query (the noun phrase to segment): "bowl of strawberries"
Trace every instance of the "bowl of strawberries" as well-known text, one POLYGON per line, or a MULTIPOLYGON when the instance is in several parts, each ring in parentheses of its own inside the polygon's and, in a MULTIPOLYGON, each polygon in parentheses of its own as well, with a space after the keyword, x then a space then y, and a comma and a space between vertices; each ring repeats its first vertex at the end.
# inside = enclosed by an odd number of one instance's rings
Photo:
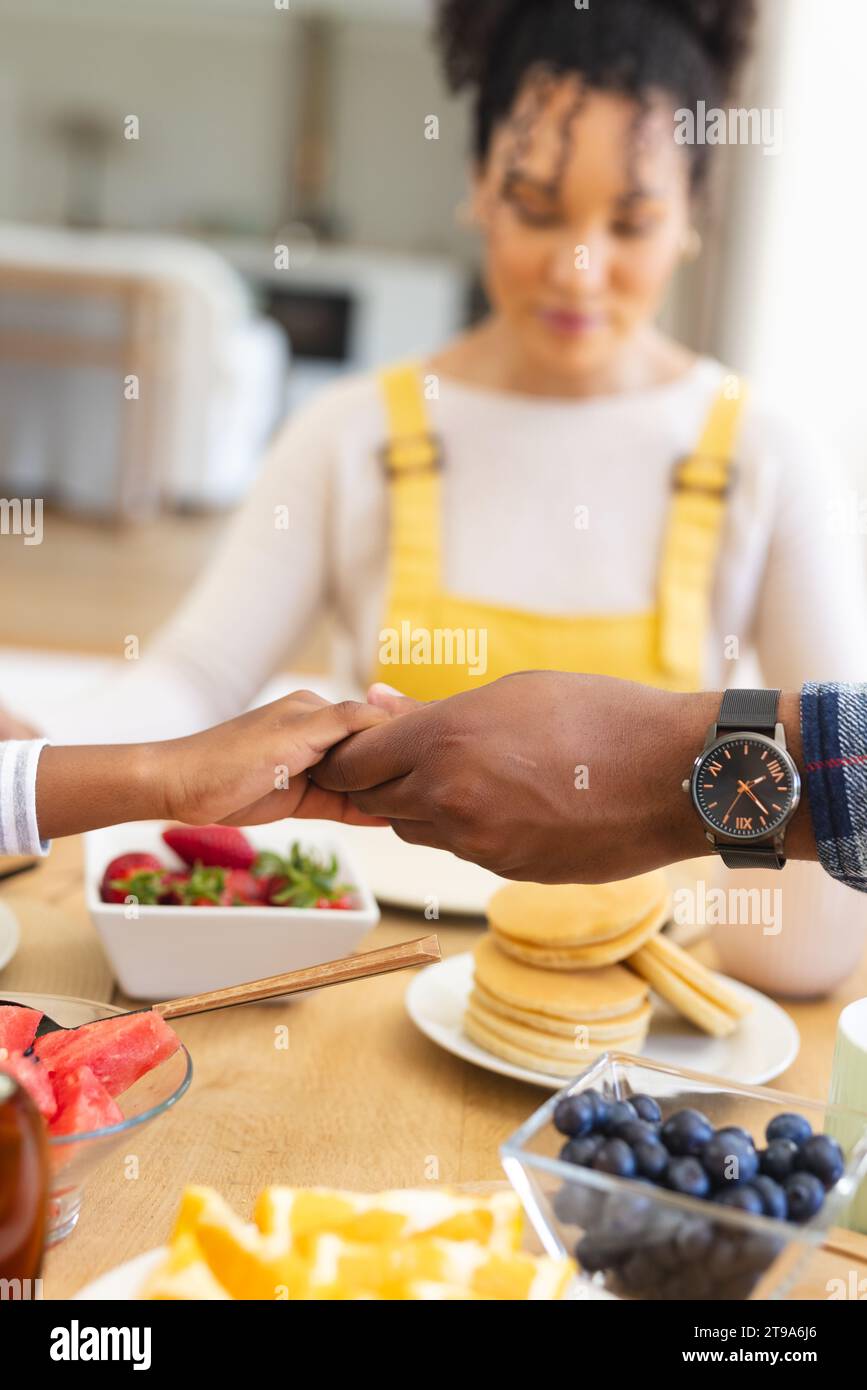
POLYGON ((170 825, 158 822, 137 822, 96 831, 84 836, 87 906, 120 987, 133 999, 156 1000, 202 992, 317 964, 352 953, 379 918, 379 910, 349 851, 325 822, 297 822, 287 821, 241 831, 235 827, 170 825))

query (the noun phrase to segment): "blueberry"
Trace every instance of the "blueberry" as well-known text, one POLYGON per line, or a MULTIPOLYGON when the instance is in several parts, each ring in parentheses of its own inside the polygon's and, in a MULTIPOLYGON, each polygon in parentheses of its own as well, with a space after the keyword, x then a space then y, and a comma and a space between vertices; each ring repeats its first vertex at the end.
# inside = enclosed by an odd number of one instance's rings
POLYGON ((654 1219, 656 1198, 618 1193, 609 1195, 600 1217, 602 1228, 607 1236, 619 1235, 634 1240, 644 1235, 654 1219))
POLYGON ((630 1119, 619 1124, 611 1133, 613 1137, 621 1138, 631 1146, 641 1142, 659 1142, 656 1128, 651 1123, 638 1119, 630 1119))
POLYGON ((734 1128, 717 1131, 707 1143, 701 1153, 702 1162, 712 1183, 717 1186, 742 1182, 750 1183, 759 1171, 759 1159, 750 1136, 744 1131, 734 1128))
POLYGON ((610 1113, 612 1102, 606 1099, 592 1088, 583 1093, 593 1102, 595 1115, 593 1128, 603 1132, 607 1124, 610 1113))
POLYGON ((601 1145, 594 1158, 592 1165, 594 1169, 627 1178, 634 1176, 636 1169, 635 1157, 630 1146, 621 1139, 615 1138, 609 1138, 601 1145))
POLYGON ((777 1182, 783 1182, 795 1169, 795 1162, 799 1152, 797 1144, 789 1139, 782 1138, 771 1141, 766 1149, 759 1153, 761 1171, 777 1182))
POLYGON ((766 1130, 766 1137, 768 1142, 779 1139, 788 1139, 798 1145, 802 1144, 812 1136, 812 1130, 810 1124, 803 1116, 793 1113, 784 1113, 774 1117, 769 1123, 766 1130))
POLYGON ((555 1196, 553 1203, 554 1212, 560 1222, 567 1225, 586 1226, 595 1214, 599 1194, 580 1183, 566 1182, 555 1196))
POLYGON ((764 1215, 780 1220, 786 1220, 788 1213, 788 1204, 784 1188, 770 1177, 764 1174, 760 1174, 753 1179, 751 1183, 752 1188, 758 1192, 762 1200, 764 1215))
POLYGON ((638 1114, 639 1118, 655 1125, 661 1121, 661 1110, 656 1100, 651 1096, 644 1094, 639 1094, 631 1097, 630 1102, 638 1114))
POLYGON ((591 1097, 582 1093, 577 1093, 563 1098, 556 1106, 553 1117, 554 1125, 561 1133, 573 1137, 589 1134, 595 1125, 595 1107, 591 1097))
POLYGON ((596 1154, 604 1142, 603 1136, 597 1135, 584 1135, 569 1140, 562 1146, 559 1156, 560 1160, 580 1166, 591 1167, 596 1154))
POLYGON ((697 1198, 704 1198, 710 1190, 710 1184, 707 1173, 699 1160, 693 1156, 671 1158, 666 1168, 665 1179, 667 1186, 677 1193, 697 1198))
POLYGON ((687 1108, 672 1114, 663 1125, 660 1137, 671 1154, 678 1156, 699 1154, 713 1134, 713 1129, 708 1119, 696 1110, 687 1108))
POLYGON ((677 1229, 674 1239, 675 1246, 681 1259, 687 1263, 694 1262, 705 1257, 713 1241, 714 1230, 713 1224, 702 1217, 690 1215, 684 1218, 677 1229))
POLYGON ((611 1104, 604 1125, 604 1132, 612 1136, 620 1125, 630 1120, 638 1119, 637 1113, 629 1101, 616 1101, 611 1104))
POLYGON ((732 1125, 720 1127, 716 1132, 720 1135, 734 1135, 739 1137, 741 1141, 754 1147, 753 1136, 747 1130, 740 1126, 732 1125))
POLYGON ((763 1200, 758 1190, 749 1184, 743 1184, 736 1186, 730 1186, 714 1194, 713 1200, 717 1203, 733 1207, 739 1210, 758 1215, 763 1214, 763 1200))
POLYGON ((663 1144, 656 1139, 651 1140, 641 1140, 634 1145, 633 1150, 638 1175, 655 1182, 661 1181, 666 1168, 670 1160, 670 1156, 663 1144))
POLYGON ((831 1187, 843 1176, 845 1161, 842 1149, 836 1140, 826 1135, 817 1135, 809 1138, 801 1147, 795 1161, 796 1169, 806 1171, 816 1176, 827 1190, 831 1187))
POLYGON ((819 1211, 823 1203, 825 1194, 823 1185, 815 1175, 807 1171, 792 1173, 786 1180, 784 1186, 788 1204, 789 1219, 797 1223, 806 1222, 819 1211))

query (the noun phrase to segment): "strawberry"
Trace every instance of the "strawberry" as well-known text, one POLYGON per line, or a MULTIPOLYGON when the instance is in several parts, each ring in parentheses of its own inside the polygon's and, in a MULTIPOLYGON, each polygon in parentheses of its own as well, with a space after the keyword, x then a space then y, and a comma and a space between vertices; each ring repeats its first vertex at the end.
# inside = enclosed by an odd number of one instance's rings
POLYGON ((155 904, 158 900, 165 871, 161 861, 152 855, 140 851, 119 856, 111 861, 104 872, 100 892, 103 901, 109 903, 123 903, 127 897, 136 897, 140 904, 155 904))
POLYGON ((186 875, 177 875, 173 890, 174 900, 184 906, 222 906, 229 905, 229 900, 226 890, 226 882, 229 871, 220 867, 197 865, 186 875))
POLYGON ((169 871, 164 874, 160 899, 161 904, 179 905, 184 903, 185 889, 190 877, 189 871, 169 871))
POLYGON ((333 900, 326 898, 319 898, 314 905, 316 909, 339 910, 351 910, 355 907, 352 899, 348 894, 344 894, 333 900))
POLYGON ((199 826, 176 825, 169 828, 163 832, 163 840, 186 863, 191 866, 198 864, 208 867, 216 867, 226 869, 250 869, 256 857, 256 851, 241 830, 235 827, 217 825, 199 826))
POLYGON ((352 905, 347 895, 349 885, 337 883, 338 862, 334 854, 325 862, 312 852, 304 852, 299 842, 291 844, 289 856, 285 858, 267 850, 258 855, 252 873, 266 881, 267 901, 273 906, 286 906, 296 908, 329 908, 339 904, 352 905))
POLYGON ((227 872, 225 890, 230 905, 263 905, 267 904, 269 882, 267 878, 258 877, 248 870, 231 869, 227 872))

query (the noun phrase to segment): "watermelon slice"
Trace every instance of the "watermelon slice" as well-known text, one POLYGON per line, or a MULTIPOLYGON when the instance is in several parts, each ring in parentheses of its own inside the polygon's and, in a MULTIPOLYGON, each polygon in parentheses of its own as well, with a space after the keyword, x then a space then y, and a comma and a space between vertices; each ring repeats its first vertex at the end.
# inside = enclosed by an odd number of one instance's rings
POLYGON ((0 1050, 0 1069, 12 1075, 28 1093, 45 1119, 50 1122, 56 1112, 58 1107, 49 1067, 34 1053, 8 1052, 5 1048, 0 1050))
POLYGON ((12 1005, 1 1005, 0 1010, 0 1048, 5 1048, 10 1052, 24 1052, 33 1043, 39 1023, 43 1015, 41 1011, 12 1005))
POLYGON ((99 1080, 89 1066, 83 1065, 57 1077, 55 1083, 58 1108, 58 1114, 49 1129, 53 1136, 83 1134, 123 1122, 124 1116, 119 1106, 99 1080))
POLYGON ((90 1023, 74 1030, 56 1031, 37 1040, 35 1048, 53 1076, 57 1077, 84 1066, 88 1067, 112 1097, 122 1094, 143 1075, 173 1054, 180 1045, 178 1037, 159 1015, 148 1010, 90 1023))

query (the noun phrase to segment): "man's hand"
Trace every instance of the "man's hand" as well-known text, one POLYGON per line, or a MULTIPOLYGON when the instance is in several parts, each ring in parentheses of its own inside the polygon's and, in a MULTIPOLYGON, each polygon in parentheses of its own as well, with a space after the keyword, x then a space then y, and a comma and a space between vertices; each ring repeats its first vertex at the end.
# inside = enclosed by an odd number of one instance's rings
POLYGON ((311 692, 301 691, 193 736, 156 743, 83 747, 48 747, 42 752, 37 773, 37 817, 42 838, 48 839, 124 821, 155 818, 202 824, 217 822, 248 826, 288 817, 325 818, 357 824, 383 824, 356 808, 341 792, 322 789, 309 781, 308 770, 336 742, 390 720, 388 712, 353 701, 332 705, 311 692))
POLYGON ((373 691, 370 697, 397 717, 336 747, 311 773, 320 786, 347 794, 361 811, 390 819, 401 839, 447 849, 509 878, 554 882, 612 880, 709 850, 682 784, 719 708, 719 694, 680 695, 606 677, 526 671, 443 701, 418 707, 373 691))

